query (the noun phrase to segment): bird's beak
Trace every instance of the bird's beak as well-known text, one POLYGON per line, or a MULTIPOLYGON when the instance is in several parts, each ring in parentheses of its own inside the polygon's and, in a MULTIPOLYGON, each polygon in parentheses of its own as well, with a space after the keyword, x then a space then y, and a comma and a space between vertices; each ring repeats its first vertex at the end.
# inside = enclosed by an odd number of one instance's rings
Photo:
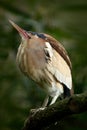
POLYGON ((14 21, 9 20, 9 21, 12 25, 19 33, 22 38, 29 38, 29 34, 26 32, 28 31, 26 31, 18 26, 18 25, 13 22, 14 21))

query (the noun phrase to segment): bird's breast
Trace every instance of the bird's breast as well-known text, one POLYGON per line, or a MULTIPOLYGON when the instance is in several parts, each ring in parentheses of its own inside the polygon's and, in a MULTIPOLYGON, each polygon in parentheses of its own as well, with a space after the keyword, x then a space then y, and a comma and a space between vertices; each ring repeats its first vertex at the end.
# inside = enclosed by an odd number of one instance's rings
POLYGON ((39 81, 42 76, 43 78, 43 71, 45 67, 45 56, 43 46, 37 47, 36 45, 35 47, 31 46, 32 47, 28 46, 23 46, 21 43, 20 46, 19 45, 16 61, 17 59, 17 63, 21 71, 29 77, 36 81, 36 80, 39 81))

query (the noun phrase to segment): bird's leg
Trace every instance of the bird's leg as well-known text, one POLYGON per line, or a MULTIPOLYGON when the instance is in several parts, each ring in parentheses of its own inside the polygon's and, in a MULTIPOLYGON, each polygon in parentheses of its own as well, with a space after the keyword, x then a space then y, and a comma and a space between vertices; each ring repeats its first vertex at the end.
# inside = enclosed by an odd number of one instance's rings
POLYGON ((42 108, 45 108, 47 105, 49 100, 49 96, 47 95, 42 105, 42 108))
POLYGON ((48 95, 47 95, 41 107, 39 108, 33 109, 32 108, 30 112, 33 114, 36 114, 38 111, 43 110, 45 109, 48 103, 49 97, 48 95))
POLYGON ((53 97, 51 102, 50 105, 54 104, 56 101, 59 95, 57 95, 53 97))

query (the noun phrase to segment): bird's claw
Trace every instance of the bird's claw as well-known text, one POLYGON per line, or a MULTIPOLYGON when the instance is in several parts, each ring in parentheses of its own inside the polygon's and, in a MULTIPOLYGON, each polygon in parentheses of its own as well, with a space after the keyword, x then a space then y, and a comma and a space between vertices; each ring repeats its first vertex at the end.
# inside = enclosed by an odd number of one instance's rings
POLYGON ((40 107, 42 108, 32 109, 30 111, 31 114, 35 114, 40 111, 44 110, 46 107, 40 107))

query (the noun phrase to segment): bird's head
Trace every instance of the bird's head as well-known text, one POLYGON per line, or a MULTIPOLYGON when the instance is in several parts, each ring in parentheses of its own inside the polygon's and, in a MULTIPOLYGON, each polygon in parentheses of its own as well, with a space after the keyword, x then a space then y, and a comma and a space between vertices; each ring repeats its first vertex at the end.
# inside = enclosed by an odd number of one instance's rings
POLYGON ((13 27, 17 30, 22 39, 23 42, 29 39, 31 39, 31 37, 29 33, 25 30, 20 27, 12 21, 10 19, 9 21, 13 27))

